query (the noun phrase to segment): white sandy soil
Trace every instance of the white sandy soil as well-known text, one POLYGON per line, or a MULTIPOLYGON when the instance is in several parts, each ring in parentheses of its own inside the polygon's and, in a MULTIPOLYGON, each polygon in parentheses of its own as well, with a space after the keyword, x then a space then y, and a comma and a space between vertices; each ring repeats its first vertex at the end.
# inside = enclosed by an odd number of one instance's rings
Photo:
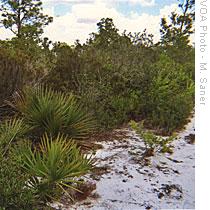
MULTIPOLYGON (((186 126, 184 131, 179 133, 178 138, 172 142, 173 150, 172 154, 155 153, 155 155, 146 159, 142 157, 144 146, 142 139, 133 131, 128 128, 124 130, 126 133, 126 137, 121 140, 106 141, 102 142, 103 148, 96 152, 97 164, 98 167, 107 168, 106 173, 99 175, 89 175, 90 180, 96 184, 96 189, 91 193, 98 196, 90 196, 85 200, 74 205, 70 206, 61 205, 58 209, 69 210, 77 209, 78 210, 128 210, 151 209, 195 209, 195 173, 194 144, 191 144, 185 137, 195 133, 194 124, 194 117, 189 124, 186 126)), ((119 130, 114 131, 119 133, 119 130)), ((53 205, 58 207, 60 205, 53 205)))

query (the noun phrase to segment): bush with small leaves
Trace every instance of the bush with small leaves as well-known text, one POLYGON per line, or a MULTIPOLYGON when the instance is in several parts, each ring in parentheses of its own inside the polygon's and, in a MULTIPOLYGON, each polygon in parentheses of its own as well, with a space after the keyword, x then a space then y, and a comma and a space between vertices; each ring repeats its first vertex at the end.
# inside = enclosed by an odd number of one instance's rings
POLYGON ((0 74, 1 81, 0 84, 0 105, 2 105, 4 101, 5 100, 9 98, 14 92, 15 91, 22 88, 26 82, 28 75, 28 73, 26 67, 27 60, 25 55, 21 52, 17 50, 18 51, 14 52, 11 50, 4 48, 0 46, 0 74))
POLYGON ((160 136, 157 136, 150 131, 145 131, 143 127, 143 122, 140 123, 140 124, 132 120, 129 124, 133 130, 135 130, 138 135, 143 139, 145 146, 146 150, 145 154, 146 154, 149 156, 153 155, 155 151, 164 153, 166 152, 171 153, 172 151, 170 147, 170 143, 172 142, 175 137, 175 135, 165 138, 160 136))
POLYGON ((175 62, 170 58, 166 55, 162 54, 159 61, 155 63, 152 67, 156 73, 146 94, 147 99, 144 105, 143 110, 147 110, 146 117, 148 123, 154 127, 160 129, 166 134, 170 134, 177 129, 183 127, 191 113, 193 109, 194 105, 194 82, 189 76, 186 72, 185 66, 181 64, 175 62))
POLYGON ((0 209, 9 210, 19 210, 38 209, 37 205, 39 204, 35 198, 33 190, 27 187, 26 184, 29 178, 29 175, 21 170, 21 167, 17 160, 17 157, 11 152, 5 156, 5 155, 2 154, 2 151, 0 151, 0 166, 1 164, 0 173, 0 209))

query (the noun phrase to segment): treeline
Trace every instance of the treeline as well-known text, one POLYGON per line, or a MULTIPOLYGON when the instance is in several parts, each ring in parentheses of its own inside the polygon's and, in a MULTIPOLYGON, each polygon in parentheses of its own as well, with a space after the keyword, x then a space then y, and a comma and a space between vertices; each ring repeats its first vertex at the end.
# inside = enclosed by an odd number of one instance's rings
POLYGON ((173 33, 173 29, 167 28, 162 20, 162 41, 157 44, 153 44, 153 36, 149 34, 145 30, 141 33, 126 33, 120 34, 114 24, 112 19, 108 18, 104 18, 98 24, 98 32, 92 34, 85 44, 81 44, 78 40, 73 47, 61 42, 50 44, 48 38, 38 44, 34 41, 16 39, 1 42, 1 76, 2 80, 0 89, 1 103, 10 97, 15 90, 21 89, 25 86, 31 85, 44 84, 51 87, 56 90, 63 91, 67 93, 72 92, 96 118, 100 128, 112 128, 127 123, 130 119, 140 120, 144 119, 147 126, 156 128, 170 134, 173 131, 183 125, 193 108, 194 104, 194 48, 189 43, 189 33, 185 34, 181 37, 173 33), (171 40, 166 41, 168 36, 172 36, 171 40))
POLYGON ((98 24, 98 33, 92 35, 88 42, 82 46, 78 43, 73 48, 63 44, 58 45, 56 54, 57 58, 56 66, 48 75, 45 82, 57 89, 68 92, 70 90, 74 92, 86 106, 89 110, 93 112, 102 127, 115 127, 127 122, 131 119, 145 119, 148 125, 170 132, 183 124, 191 111, 193 107, 194 79, 194 49, 190 46, 186 45, 184 50, 178 49, 174 46, 153 45, 152 35, 146 33, 126 34, 127 33, 119 34, 111 19, 107 18, 101 20, 98 24))

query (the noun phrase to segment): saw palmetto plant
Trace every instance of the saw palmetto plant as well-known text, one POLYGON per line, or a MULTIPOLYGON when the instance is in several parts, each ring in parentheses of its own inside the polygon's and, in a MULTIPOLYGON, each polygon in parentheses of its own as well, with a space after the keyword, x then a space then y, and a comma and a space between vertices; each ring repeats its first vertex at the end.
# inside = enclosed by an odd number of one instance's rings
POLYGON ((21 113, 27 124, 33 127, 36 134, 40 137, 46 132, 52 136, 56 136, 59 133, 67 134, 72 138, 77 139, 86 137, 89 133, 93 131, 96 125, 94 120, 92 116, 86 112, 82 106, 75 98, 72 94, 67 94, 55 91, 50 88, 40 86, 33 88, 28 88, 22 92, 14 94, 14 101, 10 104, 14 107, 21 113))
POLYGON ((28 186, 33 188, 38 196, 42 199, 53 199, 52 197, 56 198, 56 193, 64 192, 68 194, 67 189, 69 188, 74 190, 78 190, 75 185, 78 183, 78 177, 84 175, 91 170, 94 164, 93 157, 82 154, 80 150, 74 142, 69 140, 68 138, 61 135, 59 135, 54 139, 45 135, 41 139, 39 146, 33 151, 30 144, 22 148, 21 153, 23 164, 23 168, 25 172, 30 174, 31 178, 28 184, 28 186))
POLYGON ((13 118, 15 119, 10 119, 6 120, 0 124, 0 146, 4 146, 4 148, 5 152, 6 152, 12 142, 13 141, 19 138, 22 138, 26 133, 30 131, 30 126, 26 125, 23 119, 13 118))

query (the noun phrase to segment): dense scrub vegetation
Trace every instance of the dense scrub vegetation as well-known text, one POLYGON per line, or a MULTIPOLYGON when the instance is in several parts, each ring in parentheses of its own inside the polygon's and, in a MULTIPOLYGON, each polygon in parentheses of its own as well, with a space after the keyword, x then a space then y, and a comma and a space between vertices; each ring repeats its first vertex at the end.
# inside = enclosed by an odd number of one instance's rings
POLYGON ((0 67, 1 65, 0 74, 1 79, 0 88, 0 103, 3 104, 4 100, 11 96, 13 92, 17 89, 21 89, 24 85, 26 83, 27 77, 27 72, 25 64, 25 62, 27 62, 26 58, 22 52, 18 51, 14 52, 7 50, 5 50, 7 49, 2 47, 0 53, 0 67))
POLYGON ((96 117, 101 126, 106 128, 118 126, 134 118, 147 120, 148 124, 164 130, 169 133, 180 126, 182 126, 192 110, 193 106, 194 88, 194 49, 187 45, 183 52, 183 45, 180 51, 175 48, 178 52, 175 55, 174 49, 170 46, 167 52, 162 44, 154 45, 152 40, 152 36, 145 31, 134 35, 124 33, 120 35, 112 20, 107 18, 100 21, 98 25, 98 33, 93 34, 86 44, 82 46, 78 43, 72 48, 64 44, 60 44, 55 48, 57 60, 54 68, 47 77, 46 83, 51 85, 55 88, 67 92, 71 89, 90 110, 94 111, 96 117), (178 58, 178 53, 188 53, 188 59, 178 58))
POLYGON ((12 118, 3 120, 0 125, 0 153, 1 157, 0 162, 2 163, 0 183, 3 190, 0 192, 2 199, 0 205, 8 209, 13 209, 14 207, 18 209, 28 209, 30 205, 41 205, 45 201, 50 201, 56 199, 62 192, 67 193, 66 188, 76 189, 76 185, 78 177, 85 174, 93 167, 94 163, 92 157, 89 157, 82 153, 72 138, 79 140, 86 137, 95 128, 95 123, 90 115, 86 114, 75 100, 73 95, 69 96, 43 87, 36 87, 33 89, 27 89, 22 93, 15 95, 15 98, 10 105, 17 109, 16 116, 12 118), (11 172, 15 174, 12 178, 7 175, 14 163, 15 165, 11 172), (25 199, 29 200, 24 205, 25 199), (25 198, 25 192, 28 195, 25 198))
MULTIPOLYGON (((15 37, 10 40, 0 40, 0 166, 0 208, 7 209, 23 209, 38 208, 46 202, 64 193, 68 194, 68 188, 76 189, 79 177, 91 170, 94 164, 93 160, 82 153, 78 146, 77 142, 87 137, 93 132, 118 127, 127 123, 131 120, 144 121, 144 126, 160 132, 169 135, 183 126, 193 109, 194 105, 194 48, 189 42, 190 36, 193 32, 194 10, 194 0, 186 0, 178 6, 184 10, 181 16, 172 12, 169 23, 165 18, 162 18, 160 27, 161 39, 159 43, 153 43, 153 35, 144 30, 137 33, 119 32, 111 18, 102 18, 98 24, 98 31, 90 36, 86 43, 82 44, 77 40, 74 46, 59 42, 53 43, 47 38, 42 39, 43 27, 52 22, 52 18, 41 13, 41 1, 26 0, 28 1, 2 1, 0 11, 4 14, 0 20, 4 27, 12 30, 12 26, 16 26, 15 37), (25 18, 24 22, 19 18, 18 13, 23 13, 25 18)), ((144 132, 133 122, 133 127, 144 137, 146 146, 153 149, 158 148, 163 151, 168 151, 168 142, 172 139, 169 137, 167 142, 149 132, 144 132)))

